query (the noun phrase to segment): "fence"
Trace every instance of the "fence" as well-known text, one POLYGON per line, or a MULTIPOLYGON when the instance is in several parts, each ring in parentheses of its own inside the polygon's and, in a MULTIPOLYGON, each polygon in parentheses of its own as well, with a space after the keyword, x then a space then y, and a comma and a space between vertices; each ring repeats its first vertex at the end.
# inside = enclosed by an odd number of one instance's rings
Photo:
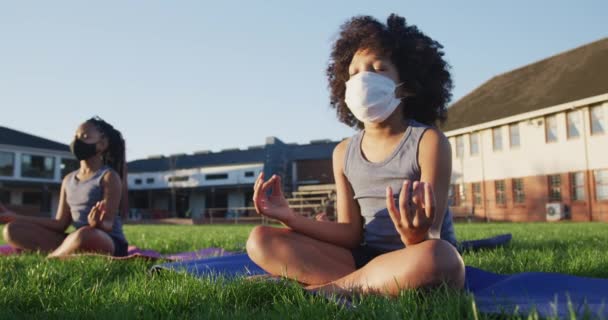
MULTIPOLYGON (((254 207, 234 207, 232 208, 209 208, 204 210, 201 215, 197 217, 193 217, 193 222, 196 224, 233 223, 231 224, 248 223, 260 223, 262 224, 277 223, 272 219, 267 218, 261 215, 257 214, 254 207)), ((328 206, 321 206, 318 204, 291 204, 290 207, 296 213, 312 218, 318 213, 327 212, 328 206)))
MULTIPOLYGON (((456 204, 452 203, 450 207, 455 220, 473 222, 533 222, 562 220, 569 221, 601 221, 608 222, 608 201, 562 201, 552 198, 520 198, 518 202, 508 197, 503 200, 489 199, 478 199, 478 201, 464 200, 460 199, 456 204)), ((239 207, 237 208, 209 208, 192 217, 195 224, 237 224, 242 223, 265 224, 275 223, 277 222, 257 214, 254 207, 239 207)), ((290 201, 290 207, 297 213, 311 218, 320 213, 326 213, 329 219, 335 219, 333 199, 314 202, 320 199, 311 198, 309 203, 301 199, 290 201)), ((169 211, 152 210, 142 214, 141 212, 132 218, 138 219, 170 217, 169 211)))

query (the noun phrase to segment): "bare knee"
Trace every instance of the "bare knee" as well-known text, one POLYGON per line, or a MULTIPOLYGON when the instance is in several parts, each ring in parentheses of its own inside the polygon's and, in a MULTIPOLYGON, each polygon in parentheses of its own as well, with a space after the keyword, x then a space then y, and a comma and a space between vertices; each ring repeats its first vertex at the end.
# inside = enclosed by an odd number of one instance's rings
POLYGON ((82 227, 70 234, 69 239, 72 243, 74 245, 78 247, 82 247, 86 246, 86 244, 91 242, 94 238, 95 237, 97 232, 98 232, 96 229, 89 226, 84 226, 86 227, 82 227))
POLYGON ((7 223, 4 228, 3 231, 3 237, 4 241, 10 244, 14 244, 17 240, 18 234, 19 234, 19 230, 23 230, 24 225, 22 222, 16 221, 12 221, 14 222, 7 223))
POLYGON ((430 273, 429 281, 428 285, 435 285, 446 284, 454 288, 462 288, 464 285, 464 277, 465 267, 462 259, 455 247, 446 241, 442 240, 434 240, 430 241, 426 241, 422 244, 424 249, 422 254, 427 262, 426 265, 427 269, 430 273))
POLYGON ((258 259, 269 249, 271 240, 275 233, 273 227, 261 226, 257 226, 252 229, 249 235, 246 245, 246 249, 249 256, 253 259, 258 259))
POLYGON ((6 224, 3 229, 3 238, 5 242, 10 243, 11 243, 14 237, 15 231, 15 222, 10 222, 6 224))
POLYGON ((246 249, 249 256, 253 261, 259 264, 263 264, 268 259, 272 259, 273 254, 281 251, 286 238, 292 231, 280 228, 264 226, 257 226, 251 231, 246 244, 246 249))

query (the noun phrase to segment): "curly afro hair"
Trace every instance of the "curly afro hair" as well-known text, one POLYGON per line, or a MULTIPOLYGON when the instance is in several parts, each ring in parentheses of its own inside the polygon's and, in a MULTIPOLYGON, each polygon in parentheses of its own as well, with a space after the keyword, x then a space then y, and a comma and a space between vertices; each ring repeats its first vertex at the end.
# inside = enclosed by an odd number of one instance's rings
POLYGON ((360 129, 364 126, 349 110, 344 100, 345 94, 345 83, 349 78, 349 66, 353 57, 358 50, 365 49, 389 58, 396 67, 400 79, 403 84, 400 88, 408 92, 408 97, 402 100, 405 118, 409 118, 428 125, 436 125, 447 118, 447 104, 450 100, 453 86, 448 64, 443 58, 443 46, 423 33, 415 25, 406 25, 406 19, 395 14, 390 14, 385 25, 370 16, 358 16, 351 19, 341 26, 339 37, 333 46, 328 67, 326 72, 329 83, 331 107, 336 109, 339 120, 349 126, 360 129))

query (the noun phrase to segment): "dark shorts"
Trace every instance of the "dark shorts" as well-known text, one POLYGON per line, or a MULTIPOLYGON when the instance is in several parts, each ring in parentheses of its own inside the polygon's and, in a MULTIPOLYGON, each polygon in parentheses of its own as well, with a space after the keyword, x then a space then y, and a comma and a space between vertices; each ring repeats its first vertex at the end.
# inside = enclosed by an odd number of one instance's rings
MULTIPOLYGON (((359 269, 364 266, 372 260, 378 256, 392 251, 394 250, 386 250, 370 247, 364 244, 363 244, 354 249, 351 249, 351 253, 355 262, 356 269, 359 269)), ((457 244, 447 241, 455 247, 458 248, 457 244)))
POLYGON ((123 257, 128 255, 128 244, 125 240, 118 238, 115 237, 111 235, 110 236, 114 244, 114 251, 113 256, 118 257, 123 257))
POLYGON ((361 245, 358 247, 350 250, 353 257, 355 264, 356 269, 360 269, 368 263, 373 259, 380 255, 381 255, 392 251, 383 250, 375 248, 370 247, 366 245, 361 245))

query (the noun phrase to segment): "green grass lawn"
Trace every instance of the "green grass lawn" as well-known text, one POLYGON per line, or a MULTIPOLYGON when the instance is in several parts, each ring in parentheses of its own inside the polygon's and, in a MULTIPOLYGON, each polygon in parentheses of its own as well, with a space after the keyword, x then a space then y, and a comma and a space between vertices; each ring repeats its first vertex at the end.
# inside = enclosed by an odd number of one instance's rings
MULTIPOLYGON (((357 308, 349 309, 319 297, 306 294, 298 285, 290 283, 273 283, 260 281, 196 279, 185 274, 173 273, 148 274, 147 270, 153 263, 140 260, 115 261, 94 257, 84 257, 65 261, 47 260, 41 255, 31 254, 0 258, 0 319, 32 317, 39 318, 158 318, 239 318, 282 319, 288 318, 317 319, 354 318, 359 319, 450 319, 475 318, 471 297, 465 294, 443 289, 425 293, 414 291, 405 292, 397 299, 366 297, 357 302, 357 308)), ((497 250, 464 254, 465 264, 500 273, 535 271, 559 272, 587 276, 608 278, 608 224, 577 223, 539 224, 458 224, 456 228, 460 240, 474 239, 509 232, 514 236, 512 244, 497 250)), ((204 247, 217 246, 232 250, 242 250, 251 226, 129 226, 124 227, 131 244, 168 253, 193 250, 204 247)))

